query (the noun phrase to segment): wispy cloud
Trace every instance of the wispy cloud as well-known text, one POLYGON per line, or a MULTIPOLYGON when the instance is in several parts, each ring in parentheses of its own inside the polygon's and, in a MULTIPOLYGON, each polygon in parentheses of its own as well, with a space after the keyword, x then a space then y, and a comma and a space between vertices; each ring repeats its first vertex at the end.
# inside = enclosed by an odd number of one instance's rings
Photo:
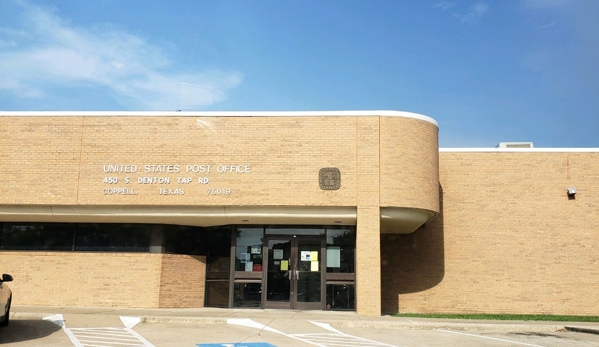
POLYGON ((456 4, 451 2, 443 1, 441 2, 437 2, 439 3, 435 4, 435 8, 439 8, 445 10, 447 10, 455 6, 456 6, 456 4))
POLYGON ((565 0, 523 0, 523 5, 528 8, 533 9, 537 9, 552 8, 559 7, 566 4, 571 1, 565 0))
POLYGON ((489 9, 489 5, 485 3, 477 3, 471 7, 467 13, 459 16, 461 22, 467 24, 474 24, 478 23, 481 18, 487 13, 489 9))
MULTIPOLYGON (((551 44, 541 41, 528 47, 528 51, 521 59, 521 65, 534 73, 536 77, 543 80, 543 87, 552 92, 555 97, 562 99, 569 98, 579 100, 592 100, 593 105, 598 104, 596 96, 599 92, 599 71, 596 66, 599 59, 599 25, 596 18, 599 13, 599 7, 596 0, 581 0, 576 2, 561 0, 522 0, 524 14, 528 17, 524 23, 535 30, 534 35, 540 38, 551 38, 551 44)), ((577 101, 577 105, 585 103, 577 101)))
POLYGON ((198 72, 183 72, 175 69, 173 60, 168 57, 167 47, 154 44, 143 38, 112 26, 94 27, 77 27, 61 17, 54 11, 24 2, 19 2, 17 7, 22 10, 20 28, 0 27, 0 89, 12 94, 18 98, 51 98, 57 88, 81 86, 104 88, 126 109, 149 109, 154 110, 179 108, 198 109, 226 99, 228 91, 238 86, 243 80, 242 73, 213 70, 198 72), (182 84, 193 87, 182 89, 182 84))
POLYGON ((477 3, 469 8, 467 12, 460 12, 454 9, 456 5, 455 3, 443 1, 436 4, 435 7, 450 12, 452 16, 453 16, 459 19, 461 23, 469 25, 473 25, 477 24, 480 20, 489 10, 489 5, 485 3, 481 2, 477 3))

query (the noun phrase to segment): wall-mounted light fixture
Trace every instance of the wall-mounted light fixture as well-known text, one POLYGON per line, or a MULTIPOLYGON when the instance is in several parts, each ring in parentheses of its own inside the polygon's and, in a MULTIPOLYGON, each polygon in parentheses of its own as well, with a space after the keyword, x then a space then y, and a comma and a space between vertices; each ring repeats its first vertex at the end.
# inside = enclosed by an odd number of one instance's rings
POLYGON ((577 192, 576 188, 572 187, 568 187, 570 188, 567 188, 567 194, 569 199, 574 199, 577 192))

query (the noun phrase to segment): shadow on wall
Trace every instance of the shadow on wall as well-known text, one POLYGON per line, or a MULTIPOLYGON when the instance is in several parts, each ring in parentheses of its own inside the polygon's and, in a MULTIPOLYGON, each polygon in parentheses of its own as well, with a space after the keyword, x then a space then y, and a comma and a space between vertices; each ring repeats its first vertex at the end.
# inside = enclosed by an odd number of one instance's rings
POLYGON ((441 282, 445 274, 444 251, 443 204, 443 190, 439 185, 440 215, 410 234, 381 234, 382 308, 383 313, 399 313, 399 295, 423 291, 432 288, 441 282))

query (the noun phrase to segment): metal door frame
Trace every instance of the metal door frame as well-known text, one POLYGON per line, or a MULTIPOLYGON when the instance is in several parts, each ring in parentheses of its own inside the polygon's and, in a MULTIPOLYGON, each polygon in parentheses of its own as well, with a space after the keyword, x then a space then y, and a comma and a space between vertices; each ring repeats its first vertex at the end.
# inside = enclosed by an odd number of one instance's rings
POLYGON ((270 234, 264 236, 263 245, 263 258, 262 281, 263 285, 262 300, 262 308, 286 309, 309 310, 324 310, 326 306, 326 239, 325 235, 300 235, 270 234), (300 256, 298 253, 298 244, 299 240, 312 240, 320 243, 320 255, 319 264, 321 277, 320 282, 321 287, 320 292, 321 295, 320 302, 297 302, 298 287, 297 278, 299 272, 298 267, 300 256), (291 244, 289 268, 290 284, 290 297, 288 302, 267 301, 268 285, 268 279, 269 255, 268 249, 270 240, 289 240, 291 244))

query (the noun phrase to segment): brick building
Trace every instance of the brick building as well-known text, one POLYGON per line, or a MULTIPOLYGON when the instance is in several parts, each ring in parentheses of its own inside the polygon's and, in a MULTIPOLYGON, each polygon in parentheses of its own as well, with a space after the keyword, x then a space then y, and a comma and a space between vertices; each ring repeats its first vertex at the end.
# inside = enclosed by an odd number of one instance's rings
POLYGON ((13 274, 14 304, 35 305, 133 307, 238 307, 351 310, 367 315, 395 312, 530 313, 599 315, 599 305, 594 299, 599 281, 599 149, 492 148, 488 149, 438 149, 438 124, 427 116, 395 111, 331 112, 0 112, 0 272, 13 274))

